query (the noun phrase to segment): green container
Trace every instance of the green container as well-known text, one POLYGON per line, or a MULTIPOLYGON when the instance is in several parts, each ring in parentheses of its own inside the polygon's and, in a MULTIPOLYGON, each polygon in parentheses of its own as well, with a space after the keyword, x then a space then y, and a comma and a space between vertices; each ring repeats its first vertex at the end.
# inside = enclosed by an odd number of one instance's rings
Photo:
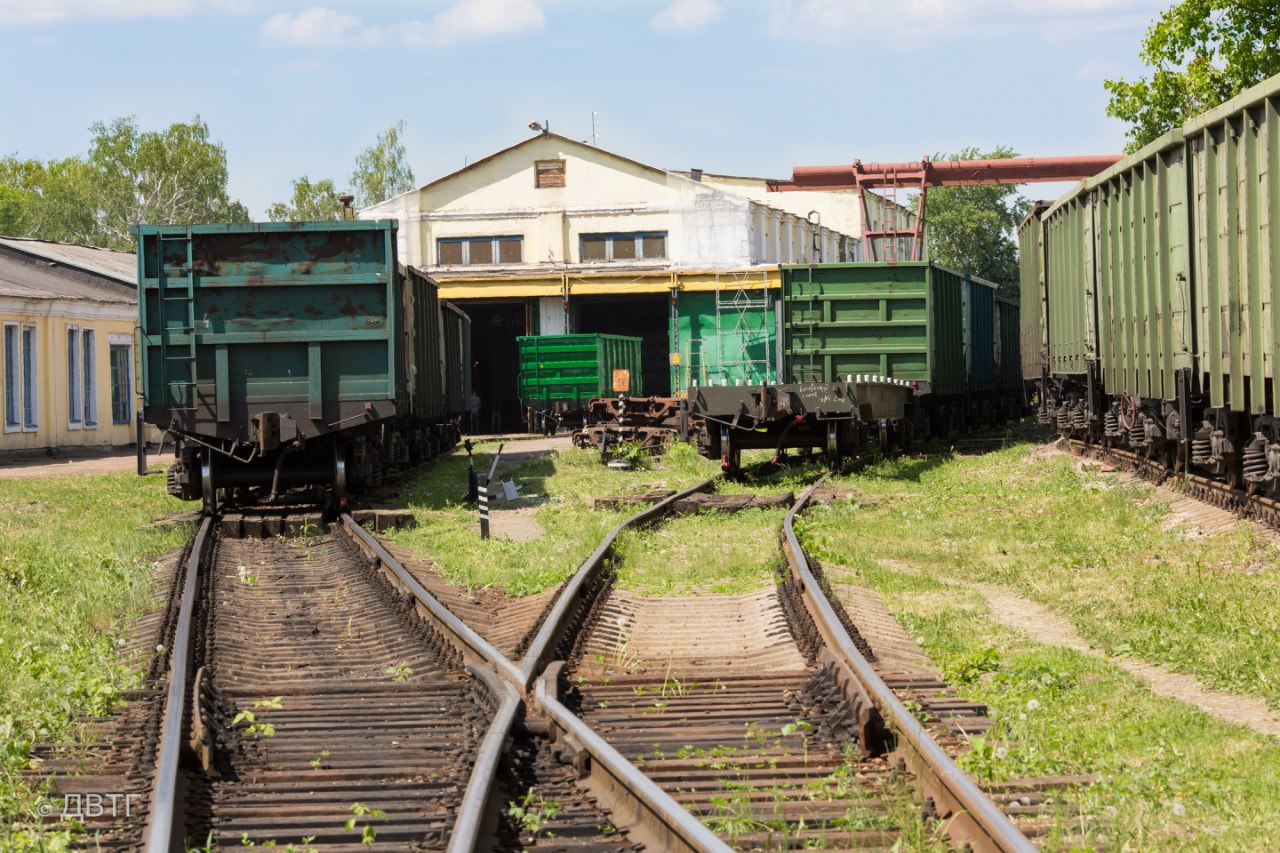
POLYGON ((404 308, 421 293, 403 287, 396 259, 396 222, 384 221, 276 223, 138 227, 139 314, 145 420, 159 427, 242 441, 255 413, 270 412, 290 416, 303 436, 316 436, 408 412, 406 376, 414 362, 406 360, 404 308))
POLYGON ((839 381, 850 375, 869 374, 924 383, 937 395, 963 394, 968 386, 965 332, 965 278, 933 263, 907 262, 893 264, 879 263, 828 264, 782 267, 782 320, 783 382, 839 381))
POLYGON ((777 382, 777 351, 776 294, 764 289, 726 294, 710 292, 680 293, 675 299, 672 335, 671 382, 672 392, 678 395, 687 393, 691 385, 753 385, 777 382))
POLYGON ((641 348, 643 338, 596 334, 571 334, 567 335, 524 336, 517 338, 519 355, 518 392, 523 405, 537 409, 546 409, 558 404, 571 409, 582 408, 591 398, 624 395, 643 396, 641 348))
POLYGON ((996 328, 997 333, 994 346, 997 377, 997 387, 1002 391, 1021 391, 1024 383, 1020 342, 1020 307, 1018 302, 997 296, 995 302, 997 323, 996 328))
POLYGON ((966 365, 968 377, 968 390, 973 393, 993 391, 997 386, 997 322, 995 300, 997 285, 978 278, 965 275, 964 280, 964 336, 966 365))

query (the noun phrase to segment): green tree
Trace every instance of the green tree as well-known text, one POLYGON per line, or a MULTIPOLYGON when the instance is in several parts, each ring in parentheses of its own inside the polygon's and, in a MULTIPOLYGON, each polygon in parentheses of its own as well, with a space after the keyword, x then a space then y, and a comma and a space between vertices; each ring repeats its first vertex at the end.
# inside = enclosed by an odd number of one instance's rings
MULTIPOLYGON (((1031 204, 1019 195, 1016 185, 977 185, 929 188, 926 198, 926 237, 930 259, 950 268, 987 279, 1001 286, 1001 295, 1017 298, 1019 270, 1016 236, 1017 226, 1031 204)), ((956 154, 934 156, 935 160, 1003 159, 1018 156, 1011 148, 1000 147, 984 153, 971 146, 956 154)))
POLYGON ((95 124, 88 156, 45 161, 9 157, 0 161, 0 225, 15 229, 15 235, 53 241, 78 243, 129 250, 133 244, 128 228, 138 224, 189 224, 203 222, 248 222, 248 209, 228 197, 226 155, 222 145, 210 141, 208 127, 198 117, 188 124, 176 123, 163 132, 140 131, 133 117, 95 124))
POLYGON ((340 219, 342 214, 342 206, 332 180, 322 179, 312 183, 306 175, 292 181, 293 197, 290 203, 279 202, 271 205, 268 209, 268 217, 272 222, 295 221, 315 221, 340 219))
POLYGON ((102 245, 93 171, 78 157, 47 161, 25 160, 10 157, 0 162, 0 184, 7 199, 6 230, 13 235, 53 241, 94 245, 102 245))
POLYGON ((358 208, 364 208, 411 189, 414 181, 413 173, 407 162, 407 155, 402 140, 405 130, 405 125, 402 119, 378 137, 375 144, 363 150, 357 157, 351 181, 358 208))
POLYGON ((1151 74, 1134 82, 1107 80, 1104 84, 1111 97, 1106 114, 1129 123, 1127 151, 1135 151, 1186 120, 1225 101, 1253 85, 1280 72, 1280 5, 1274 0, 1182 0, 1162 13, 1148 30, 1138 56, 1151 68, 1151 74))
POLYGON ((134 118, 119 118, 109 124, 97 123, 90 128, 94 135, 87 162, 96 174, 103 243, 125 249, 132 245, 128 228, 140 224, 188 224, 206 222, 249 222, 247 207, 228 198, 228 174, 225 148, 210 140, 208 126, 197 116, 189 123, 175 123, 163 131, 140 131, 134 118))

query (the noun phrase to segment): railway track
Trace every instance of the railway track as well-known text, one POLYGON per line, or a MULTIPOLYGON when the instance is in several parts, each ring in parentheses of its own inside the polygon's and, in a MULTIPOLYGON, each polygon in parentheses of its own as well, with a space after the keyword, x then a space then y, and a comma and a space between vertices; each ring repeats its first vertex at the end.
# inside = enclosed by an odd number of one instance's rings
MULTIPOLYGON (((725 850, 889 848, 907 832, 937 832, 955 845, 982 850, 1035 850, 1008 811, 1032 833, 1040 830, 1056 779, 1022 785, 1019 795, 986 794, 963 773, 937 739, 947 732, 927 730, 870 662, 824 592, 794 534, 793 522, 817 490, 817 483, 786 513, 783 541, 787 562, 776 589, 752 596, 646 600, 610 589, 607 553, 586 564, 575 580, 597 579, 594 594, 582 597, 569 616, 551 613, 542 630, 558 634, 559 659, 546 666, 536 684, 536 701, 550 721, 554 741, 565 744, 565 759, 590 770, 581 782, 602 797, 634 797, 626 772, 640 770, 655 804, 665 799, 699 820, 697 830, 670 824, 627 801, 619 811, 640 816, 630 827, 632 837, 661 838, 661 849, 725 850)), ((935 710, 953 720, 967 716, 981 727, 972 706, 938 694, 935 710)), ((894 672, 895 686, 916 698, 942 686, 894 672)))
POLYGON ((687 599, 659 606, 612 590, 613 541, 624 528, 658 524, 678 501, 713 484, 708 481, 638 512, 613 530, 522 635, 494 624, 503 653, 451 611, 348 515, 327 532, 304 539, 241 539, 220 535, 214 518, 203 519, 177 580, 165 646, 171 667, 152 712, 154 771, 140 787, 145 833, 110 835, 113 846, 159 853, 183 846, 298 845, 296 849, 703 850, 889 848, 907 832, 927 831, 976 850, 1027 851, 1053 779, 985 793, 954 764, 958 731, 981 731, 981 708, 956 701, 926 677, 882 670, 805 556, 792 527, 817 483, 785 515, 779 587, 742 600, 687 599), (668 650, 642 667, 629 664, 627 646, 645 633, 668 650), (902 698, 951 723, 927 729, 902 698))
POLYGON ((489 663, 504 659, 428 594, 347 514, 330 531, 302 539, 250 540, 221 536, 215 518, 203 518, 179 580, 182 595, 172 633, 166 703, 141 844, 154 853, 203 845, 216 849, 252 845, 321 850, 475 848, 492 796, 491 781, 514 722, 519 696, 489 663))

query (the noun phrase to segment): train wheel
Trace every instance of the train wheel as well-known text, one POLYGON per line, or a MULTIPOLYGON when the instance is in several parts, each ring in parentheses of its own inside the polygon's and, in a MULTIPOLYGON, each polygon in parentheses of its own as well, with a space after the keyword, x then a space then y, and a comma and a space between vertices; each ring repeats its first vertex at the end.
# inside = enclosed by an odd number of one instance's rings
POLYGON ((339 440, 334 446, 333 475, 333 496, 335 503, 340 507, 345 503, 348 492, 348 485, 346 451, 345 444, 339 440))
POLYGON ((213 473, 212 450, 208 448, 202 449, 200 469, 203 504, 204 511, 211 515, 216 514, 218 507, 218 494, 213 482, 213 473))
POLYGON ((839 432, 835 421, 827 424, 825 453, 828 466, 834 470, 838 468, 841 456, 841 451, 839 439, 839 432))

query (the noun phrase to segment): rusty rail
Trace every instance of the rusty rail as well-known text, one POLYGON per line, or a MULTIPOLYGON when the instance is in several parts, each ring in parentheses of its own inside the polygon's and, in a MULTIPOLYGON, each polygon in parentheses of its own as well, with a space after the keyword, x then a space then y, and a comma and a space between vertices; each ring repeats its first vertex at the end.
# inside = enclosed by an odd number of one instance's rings
POLYGON ((650 521, 666 514, 675 502, 692 494, 709 488, 718 477, 712 477, 690 488, 675 494, 627 518, 614 527, 590 556, 583 562, 565 585, 554 606, 543 621, 535 637, 518 667, 517 687, 527 699, 536 675, 550 663, 557 646, 569 628, 573 617, 585 601, 585 597, 591 588, 589 583, 594 580, 611 552, 614 542, 624 529, 650 521))
POLYGON ((815 491, 827 479, 825 474, 799 498, 785 517, 783 528, 788 561, 802 589, 802 597, 828 649, 848 668, 883 719, 898 736, 898 747, 923 787, 925 795, 932 798, 939 814, 949 820, 949 833, 956 842, 969 844, 975 851, 999 851, 1003 853, 1034 853, 1037 849, 987 795, 956 765, 915 716, 901 701, 852 642, 812 571, 794 530, 794 519, 807 506, 815 491))
POLYGON ((498 766, 508 743, 517 714, 522 704, 519 694, 508 681, 499 677, 491 667, 472 664, 467 668, 499 701, 498 708, 477 754, 463 799, 459 807, 447 848, 447 853, 470 853, 481 849, 480 838, 488 814, 494 802, 494 781, 497 777, 498 766))
POLYGON ((147 853, 168 853, 173 845, 174 816, 178 791, 178 770, 183 738, 183 725, 188 694, 188 674, 197 592, 201 582, 200 569, 214 524, 214 517, 205 515, 195 535, 182 578, 183 592, 171 650, 164 716, 145 840, 147 853))
MULTIPOLYGON (((380 565, 393 584, 413 596, 418 612, 438 629, 445 642, 454 648, 472 676, 484 686, 494 698, 496 710, 476 757, 449 839, 448 850, 454 853, 485 849, 481 836, 493 801, 497 768, 510 737, 523 698, 516 688, 519 678, 515 665, 432 596, 386 549, 348 514, 340 516, 344 530, 368 558, 380 565)), ((182 578, 183 591, 173 639, 161 737, 158 748, 152 798, 145 835, 146 853, 164 853, 181 847, 181 839, 175 837, 179 784, 179 763, 185 740, 184 722, 192 692, 188 675, 194 634, 196 605, 202 580, 201 569, 217 517, 205 515, 195 536, 182 578)))
POLYGON ((346 531, 369 556, 377 560, 392 577, 395 583, 416 600, 419 610, 444 632, 447 639, 467 664, 477 663, 492 666, 499 674, 519 688, 519 674, 514 665, 485 639, 442 604, 388 552, 382 544, 355 521, 348 512, 339 516, 346 531))
POLYGON ((597 797, 610 802, 610 810, 619 820, 627 818, 629 836, 650 849, 668 851, 710 851, 726 853, 732 849, 696 817, 683 807, 572 711, 559 701, 557 684, 565 661, 556 661, 546 668, 536 682, 535 694, 539 709, 549 718, 558 742, 564 742, 575 754, 575 765, 588 772, 578 782, 587 786, 597 797))

